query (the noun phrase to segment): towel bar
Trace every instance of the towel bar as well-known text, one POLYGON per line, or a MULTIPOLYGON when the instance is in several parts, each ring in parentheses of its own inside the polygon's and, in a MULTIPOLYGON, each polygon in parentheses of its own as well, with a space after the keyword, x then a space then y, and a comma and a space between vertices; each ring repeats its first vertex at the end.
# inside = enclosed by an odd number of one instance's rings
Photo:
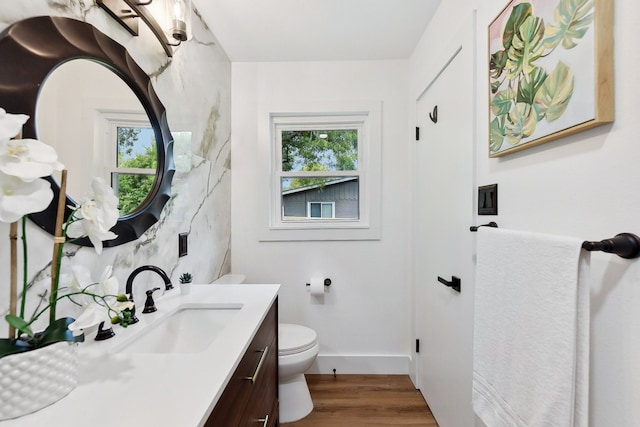
MULTIPOLYGON (((612 238, 599 241, 584 241, 582 244, 582 248, 588 251, 600 251, 608 253, 612 253, 626 259, 634 259, 640 257, 640 237, 631 233, 621 233, 612 238)), ((470 232, 476 232, 481 227, 489 227, 498 228, 497 222, 491 222, 484 224, 470 227, 470 232)))
POLYGON ((582 243, 582 248, 588 251, 600 251, 608 253, 613 253, 625 259, 632 259, 640 257, 640 237, 631 233, 621 233, 612 238, 603 240, 598 242, 592 241, 586 241, 582 243))

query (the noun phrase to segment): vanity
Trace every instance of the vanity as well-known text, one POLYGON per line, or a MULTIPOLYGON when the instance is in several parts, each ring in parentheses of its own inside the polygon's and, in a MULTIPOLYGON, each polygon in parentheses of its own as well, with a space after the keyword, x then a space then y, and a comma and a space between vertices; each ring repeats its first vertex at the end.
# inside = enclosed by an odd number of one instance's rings
POLYGON ((127 328, 115 327, 116 337, 97 343, 90 334, 79 347, 81 369, 79 384, 70 394, 58 402, 37 412, 17 419, 0 422, 0 426, 40 427, 44 425, 62 425, 70 427, 130 425, 135 426, 194 426, 278 426, 277 301, 278 285, 194 285, 189 295, 181 295, 177 288, 156 299, 157 313, 138 314, 140 322, 127 328), (192 326, 185 333, 196 342, 193 347, 180 344, 174 349, 155 347, 149 342, 146 348, 137 347, 144 337, 181 320, 173 316, 185 309, 230 311, 222 322, 207 326, 205 321, 199 330, 192 326), (206 335, 209 329, 215 336, 207 345, 193 338, 206 335))

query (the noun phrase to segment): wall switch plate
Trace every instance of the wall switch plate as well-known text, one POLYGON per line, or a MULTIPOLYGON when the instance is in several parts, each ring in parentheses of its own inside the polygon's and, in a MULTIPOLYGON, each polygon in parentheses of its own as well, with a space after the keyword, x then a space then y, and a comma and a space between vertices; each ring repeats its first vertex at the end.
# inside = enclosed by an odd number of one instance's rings
POLYGON ((498 186, 499 185, 495 184, 478 187, 478 215, 498 215, 498 186))
POLYGON ((181 257, 186 256, 188 253, 188 238, 187 240, 188 233, 184 232, 183 233, 179 233, 179 243, 178 256, 181 257))

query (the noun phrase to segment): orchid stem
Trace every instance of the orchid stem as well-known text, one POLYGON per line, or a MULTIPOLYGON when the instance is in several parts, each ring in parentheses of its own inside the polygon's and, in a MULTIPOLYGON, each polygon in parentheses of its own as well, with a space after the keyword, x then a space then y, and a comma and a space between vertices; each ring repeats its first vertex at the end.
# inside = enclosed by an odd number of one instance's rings
POLYGON ((24 319, 24 316, 26 304, 26 298, 28 287, 28 267, 27 263, 28 255, 28 246, 26 230, 26 216, 23 216, 22 219, 21 235, 23 254, 23 281, 20 312, 20 317, 24 319))
MULTIPOLYGON (((16 244, 17 236, 17 222, 12 222, 10 225, 10 232, 9 236, 10 240, 10 286, 9 309, 9 314, 16 314, 17 304, 17 242, 16 244)), ((16 330, 10 324, 8 338, 14 338, 16 330)))
POLYGON ((58 293, 58 284, 60 269, 62 254, 64 243, 64 237, 62 231, 64 211, 66 196, 67 170, 63 169, 61 174, 61 178, 57 209, 54 239, 51 273, 50 317, 49 324, 52 324, 56 319, 56 305, 58 293))

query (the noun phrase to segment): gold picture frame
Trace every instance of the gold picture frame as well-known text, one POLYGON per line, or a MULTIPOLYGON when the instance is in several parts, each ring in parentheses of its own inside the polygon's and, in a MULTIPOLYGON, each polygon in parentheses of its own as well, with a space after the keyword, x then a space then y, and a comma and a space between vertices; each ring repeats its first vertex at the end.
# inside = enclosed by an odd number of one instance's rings
POLYGON ((489 141, 489 157, 499 157, 608 123, 614 121, 613 40, 613 0, 511 0, 488 27, 489 65, 489 103, 488 107, 489 141))

